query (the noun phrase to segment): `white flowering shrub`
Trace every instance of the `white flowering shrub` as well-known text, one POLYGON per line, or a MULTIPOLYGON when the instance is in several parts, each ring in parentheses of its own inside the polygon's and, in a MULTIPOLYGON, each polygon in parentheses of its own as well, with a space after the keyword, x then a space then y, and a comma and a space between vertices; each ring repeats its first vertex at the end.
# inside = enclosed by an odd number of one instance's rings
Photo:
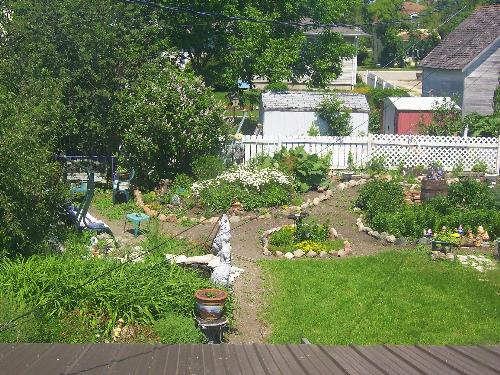
POLYGON ((194 183, 191 188, 192 195, 202 204, 217 212, 227 210, 235 201, 239 201, 247 211, 260 207, 269 207, 286 204, 290 201, 293 190, 294 183, 293 179, 282 172, 274 168, 259 168, 251 166, 239 166, 238 168, 224 172, 214 179, 205 180, 194 183))

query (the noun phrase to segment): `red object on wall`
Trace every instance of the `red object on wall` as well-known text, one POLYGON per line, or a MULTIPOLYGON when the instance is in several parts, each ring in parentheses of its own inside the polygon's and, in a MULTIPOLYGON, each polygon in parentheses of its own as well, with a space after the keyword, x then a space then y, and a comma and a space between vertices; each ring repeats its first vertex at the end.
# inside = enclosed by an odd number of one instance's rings
POLYGON ((395 133, 403 135, 412 134, 420 134, 420 124, 429 125, 433 118, 433 113, 426 111, 397 111, 395 122, 395 133))

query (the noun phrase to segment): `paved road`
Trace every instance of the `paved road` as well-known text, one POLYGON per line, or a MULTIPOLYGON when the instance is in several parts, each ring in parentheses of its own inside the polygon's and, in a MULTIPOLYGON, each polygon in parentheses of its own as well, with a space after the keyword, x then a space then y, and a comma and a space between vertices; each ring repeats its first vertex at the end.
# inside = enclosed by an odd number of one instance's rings
MULTIPOLYGON (((382 70, 378 71, 371 71, 376 75, 386 81, 394 85, 408 90, 415 96, 421 96, 422 86, 421 81, 417 80, 416 75, 422 71, 420 70, 399 71, 389 70, 382 70)), ((366 76, 366 70, 360 70, 359 75, 360 73, 364 81, 366 76)))

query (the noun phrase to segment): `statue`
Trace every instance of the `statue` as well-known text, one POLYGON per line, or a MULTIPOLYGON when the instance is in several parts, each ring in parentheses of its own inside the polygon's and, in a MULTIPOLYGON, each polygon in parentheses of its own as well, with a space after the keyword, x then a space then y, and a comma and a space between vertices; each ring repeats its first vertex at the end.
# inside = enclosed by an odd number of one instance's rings
POLYGON ((229 242, 225 242, 222 246, 221 250, 219 251, 220 263, 219 265, 215 267, 210 278, 213 283, 223 286, 229 286, 230 282, 231 264, 231 246, 229 242))
POLYGON ((218 230, 217 234, 214 239, 212 245, 212 253, 217 256, 222 249, 224 243, 229 243, 231 239, 230 226, 228 217, 225 213, 220 220, 219 230, 218 230))

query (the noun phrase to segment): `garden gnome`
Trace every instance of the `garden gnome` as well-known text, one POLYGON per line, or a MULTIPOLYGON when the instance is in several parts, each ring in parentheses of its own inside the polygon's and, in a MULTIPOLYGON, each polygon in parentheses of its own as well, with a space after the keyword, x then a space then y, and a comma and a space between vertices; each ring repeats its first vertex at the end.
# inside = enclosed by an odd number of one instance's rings
POLYGON ((244 147, 242 143, 243 138, 243 134, 237 132, 234 136, 235 142, 233 146, 232 154, 233 158, 233 162, 237 164, 241 164, 243 162, 244 158, 244 147))
POLYGON ((478 232, 478 237, 479 237, 484 241, 489 241, 490 238, 488 232, 485 230, 484 230, 483 226, 479 226, 478 229, 477 234, 478 232))
POLYGON ((474 246, 474 236, 471 229, 469 228, 467 231, 466 237, 463 238, 463 245, 466 246, 471 247, 469 246, 474 246))
POLYGON ((434 235, 433 234, 432 229, 429 228, 425 233, 425 229, 424 232, 424 236, 430 238, 434 235))
POLYGON ((462 225, 460 224, 457 231, 458 231, 458 232, 462 237, 464 234, 464 230, 462 225))
POLYGON ((90 248, 92 256, 93 257, 99 257, 99 254, 98 241, 97 237, 93 236, 90 240, 91 243, 90 248))

